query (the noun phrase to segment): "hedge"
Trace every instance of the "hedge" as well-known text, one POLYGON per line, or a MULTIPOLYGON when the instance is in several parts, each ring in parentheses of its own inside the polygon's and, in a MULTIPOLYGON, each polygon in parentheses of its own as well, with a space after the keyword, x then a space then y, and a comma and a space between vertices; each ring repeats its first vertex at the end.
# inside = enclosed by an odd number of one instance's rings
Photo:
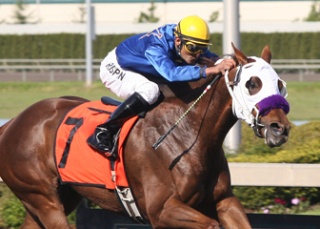
MULTIPOLYGON (((50 59, 79 58, 85 58, 85 34, 71 34, 63 33, 61 34, 31 35, 0 35, 0 59, 13 58, 26 58, 39 59, 43 58, 50 59)), ((263 48, 266 44, 270 45, 271 50, 275 59, 320 59, 320 32, 313 33, 310 32, 306 33, 241 33, 241 49, 248 55, 253 55, 258 56, 263 48)), ((111 50, 124 39, 134 34, 123 34, 119 35, 98 35, 94 41, 93 48, 93 58, 97 59, 101 59, 111 50)), ((222 55, 222 34, 212 34, 211 39, 212 45, 211 50, 219 55, 222 55)))
MULTIPOLYGON (((300 126, 293 126, 290 133, 289 140, 287 143, 278 148, 268 148, 262 139, 255 137, 251 129, 245 125, 242 126, 242 136, 244 136, 241 141, 240 152, 236 155, 228 155, 228 162, 250 162, 257 163, 261 162, 270 163, 320 163, 320 121, 314 121, 300 126)), ((256 212, 260 212, 267 210, 273 213, 291 213, 302 212, 308 208, 311 205, 320 203, 320 188, 294 187, 234 187, 233 189, 234 193, 245 207, 256 212), (291 201, 295 198, 302 200, 300 204, 304 206, 297 209, 298 206, 294 206, 291 201)), ((315 174, 314 179, 318 179, 318 174, 315 174)))

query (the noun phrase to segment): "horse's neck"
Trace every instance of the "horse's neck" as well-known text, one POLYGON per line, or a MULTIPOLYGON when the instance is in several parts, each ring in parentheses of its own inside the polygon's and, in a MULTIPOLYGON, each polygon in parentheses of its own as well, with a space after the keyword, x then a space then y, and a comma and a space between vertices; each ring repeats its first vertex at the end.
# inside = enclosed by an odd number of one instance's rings
MULTIPOLYGON (((199 81, 183 82, 176 82, 165 84, 160 84, 160 89, 163 95, 165 100, 169 100, 171 101, 176 99, 184 101, 186 103, 191 103, 198 99, 204 92, 205 90, 208 91, 208 94, 216 93, 220 95, 225 95, 225 97, 230 98, 224 79, 221 76, 220 78, 210 77, 210 78, 198 80, 199 81), (211 87, 212 89, 207 90, 207 86, 212 83, 211 87), (220 85, 217 87, 218 83, 220 85)), ((224 100, 220 102, 226 102, 224 100)))
POLYGON ((169 101, 176 100, 174 99, 180 100, 186 103, 191 103, 199 97, 209 83, 205 80, 197 80, 199 81, 189 82, 177 82, 165 84, 160 85, 160 89, 164 96, 164 99, 171 100, 169 101))
MULTIPOLYGON (((195 123, 200 126, 204 124, 215 135, 224 136, 236 121, 236 118, 232 115, 231 102, 231 98, 227 89, 223 78, 219 78, 204 95, 204 92, 213 79, 205 79, 193 82, 187 82, 171 83, 160 87, 164 95, 164 101, 174 106, 178 106, 180 111, 185 112, 192 106, 195 105, 185 117, 184 122, 195 123)), ((177 120, 181 117, 175 117, 177 120)))

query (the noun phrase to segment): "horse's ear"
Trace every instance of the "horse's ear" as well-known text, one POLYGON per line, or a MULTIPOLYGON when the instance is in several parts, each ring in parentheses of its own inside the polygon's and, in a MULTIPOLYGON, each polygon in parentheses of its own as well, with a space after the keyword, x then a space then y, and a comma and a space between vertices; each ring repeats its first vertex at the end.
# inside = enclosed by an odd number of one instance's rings
POLYGON ((267 44, 263 49, 261 54, 261 58, 266 61, 266 62, 270 64, 272 56, 271 51, 270 53, 270 48, 267 44))
POLYGON ((248 59, 241 51, 237 49, 233 43, 233 41, 231 44, 234 50, 235 54, 235 56, 239 64, 244 65, 248 63, 248 59))

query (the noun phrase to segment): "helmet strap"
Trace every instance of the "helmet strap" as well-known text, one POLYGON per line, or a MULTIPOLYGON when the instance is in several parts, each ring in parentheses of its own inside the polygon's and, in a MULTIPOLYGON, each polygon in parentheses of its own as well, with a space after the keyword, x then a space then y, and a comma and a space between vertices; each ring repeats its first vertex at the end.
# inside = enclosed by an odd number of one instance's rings
POLYGON ((186 62, 182 56, 181 55, 181 50, 182 46, 180 45, 176 47, 176 53, 182 61, 186 63, 186 62))
POLYGON ((181 44, 177 46, 178 55, 181 56, 181 52, 182 46, 181 44))
POLYGON ((180 44, 179 45, 175 45, 176 54, 182 58, 181 55, 182 43, 182 39, 179 33, 177 37, 180 39, 180 44))

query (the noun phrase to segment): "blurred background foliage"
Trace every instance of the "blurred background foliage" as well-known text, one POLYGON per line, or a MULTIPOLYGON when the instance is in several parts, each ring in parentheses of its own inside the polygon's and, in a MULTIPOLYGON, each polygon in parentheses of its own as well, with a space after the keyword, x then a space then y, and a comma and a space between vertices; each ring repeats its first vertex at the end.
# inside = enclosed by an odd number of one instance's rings
MULTIPOLYGON (((62 33, 64 34, 28 35, 0 35, 0 59, 16 58, 27 59, 25 58, 38 59, 50 59, 85 58, 85 34, 72 34, 62 33)), ((307 32, 305 33, 241 33, 241 50, 244 50, 246 55, 253 55, 257 56, 265 45, 269 45, 274 58, 279 59, 320 59, 320 32, 307 32)), ((98 59, 103 59, 107 53, 115 47, 122 41, 133 34, 120 34, 118 35, 98 35, 94 41, 93 46, 93 58, 98 59)), ((211 51, 219 55, 223 55, 222 50, 222 34, 218 33, 211 34, 211 51)))

